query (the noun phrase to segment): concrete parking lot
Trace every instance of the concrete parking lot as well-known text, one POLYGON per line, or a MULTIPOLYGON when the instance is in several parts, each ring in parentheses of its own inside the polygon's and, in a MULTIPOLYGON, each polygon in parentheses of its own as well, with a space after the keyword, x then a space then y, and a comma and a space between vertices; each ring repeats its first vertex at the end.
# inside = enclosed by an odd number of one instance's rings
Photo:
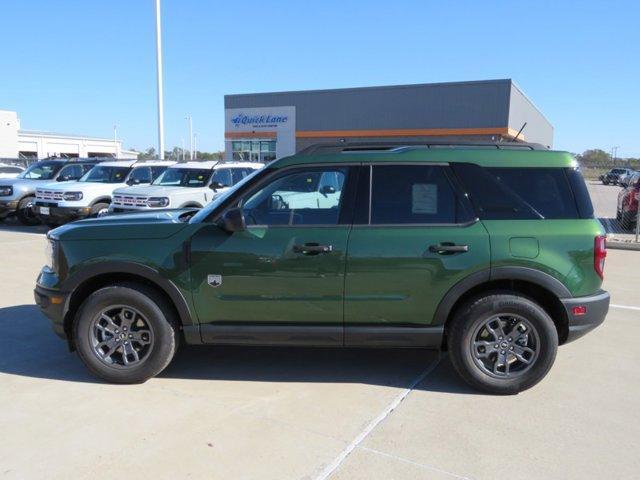
POLYGON ((479 394, 458 379, 445 356, 421 350, 368 350, 231 348, 193 347, 183 349, 165 372, 141 386, 111 386, 92 379, 75 354, 70 354, 33 303, 32 287, 44 259, 44 229, 0 225, 0 423, 0 475, 6 479, 133 478, 378 479, 519 478, 638 478, 640 459, 635 445, 640 435, 640 348, 640 297, 638 293, 639 252, 611 250, 607 260, 605 287, 611 292, 613 305, 605 324, 580 341, 561 347, 554 367, 543 383, 517 396, 497 397, 479 394))

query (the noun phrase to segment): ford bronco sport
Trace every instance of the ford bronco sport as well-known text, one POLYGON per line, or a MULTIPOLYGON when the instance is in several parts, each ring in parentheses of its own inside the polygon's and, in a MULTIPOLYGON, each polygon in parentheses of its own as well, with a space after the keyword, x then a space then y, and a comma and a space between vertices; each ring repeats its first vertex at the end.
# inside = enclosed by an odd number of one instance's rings
POLYGON ((36 302, 92 373, 115 384, 142 382, 159 373, 169 364, 181 340, 189 344, 290 345, 362 347, 428 347, 447 350, 458 373, 474 387, 497 394, 517 393, 538 383, 553 365, 558 345, 575 340, 600 324, 608 311, 609 294, 601 289, 606 251, 603 227, 594 216, 589 194, 572 155, 521 144, 432 145, 417 146, 320 146, 276 161, 247 177, 198 212, 188 209, 83 220, 49 231, 50 262, 40 272, 35 290, 36 302))
POLYGON ((0 179, 0 220, 14 214, 22 224, 31 226, 40 223, 33 209, 35 201, 35 195, 37 186, 53 182, 64 182, 77 180, 101 161, 97 159, 47 159, 32 164, 15 178, 9 179, 0 179))

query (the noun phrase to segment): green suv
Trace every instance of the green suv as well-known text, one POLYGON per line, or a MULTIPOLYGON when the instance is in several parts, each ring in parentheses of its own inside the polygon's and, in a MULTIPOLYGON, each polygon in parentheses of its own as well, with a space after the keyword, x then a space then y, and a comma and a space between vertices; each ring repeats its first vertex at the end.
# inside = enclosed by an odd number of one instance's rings
POLYGON ((537 384, 551 368, 559 344, 570 342, 601 324, 609 308, 609 294, 601 289, 606 248, 603 228, 594 215, 589 195, 573 156, 524 144, 320 146, 276 161, 249 176, 199 211, 188 209, 111 216, 72 223, 49 232, 50 263, 41 270, 35 291, 36 302, 92 373, 114 383, 140 383, 160 373, 170 362, 179 344, 286 345, 361 347, 423 347, 447 350, 457 371, 471 385, 492 393, 516 393, 537 384))

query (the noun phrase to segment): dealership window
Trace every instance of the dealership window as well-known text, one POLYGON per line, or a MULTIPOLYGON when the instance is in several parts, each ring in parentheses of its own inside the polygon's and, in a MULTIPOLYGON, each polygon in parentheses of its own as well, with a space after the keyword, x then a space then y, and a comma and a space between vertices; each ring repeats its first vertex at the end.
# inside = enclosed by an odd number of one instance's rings
POLYGON ((233 160, 238 161, 268 162, 274 160, 276 157, 276 140, 243 140, 232 142, 232 148, 233 160))

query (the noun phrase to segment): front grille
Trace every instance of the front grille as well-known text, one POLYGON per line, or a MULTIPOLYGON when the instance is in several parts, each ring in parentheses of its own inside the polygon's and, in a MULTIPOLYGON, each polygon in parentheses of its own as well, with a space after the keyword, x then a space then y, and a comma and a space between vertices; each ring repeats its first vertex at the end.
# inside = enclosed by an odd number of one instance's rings
POLYGON ((46 190, 36 189, 36 199, 54 201, 63 199, 63 192, 58 191, 46 190))
POLYGON ((147 203, 148 197, 144 196, 120 195, 114 195, 113 200, 113 205, 125 206, 129 206, 129 207, 133 206, 146 207, 147 203))

